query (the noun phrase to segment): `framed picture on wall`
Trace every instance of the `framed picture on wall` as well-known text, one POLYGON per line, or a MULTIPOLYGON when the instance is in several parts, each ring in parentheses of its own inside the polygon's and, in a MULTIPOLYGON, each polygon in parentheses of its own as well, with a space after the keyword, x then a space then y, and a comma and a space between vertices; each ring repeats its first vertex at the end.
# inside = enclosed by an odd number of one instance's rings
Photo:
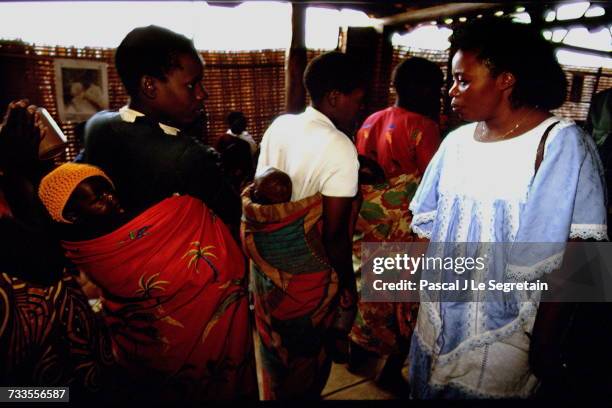
POLYGON ((59 117, 62 122, 83 122, 97 112, 109 108, 107 63, 83 60, 65 59, 56 59, 54 63, 57 105, 59 117))

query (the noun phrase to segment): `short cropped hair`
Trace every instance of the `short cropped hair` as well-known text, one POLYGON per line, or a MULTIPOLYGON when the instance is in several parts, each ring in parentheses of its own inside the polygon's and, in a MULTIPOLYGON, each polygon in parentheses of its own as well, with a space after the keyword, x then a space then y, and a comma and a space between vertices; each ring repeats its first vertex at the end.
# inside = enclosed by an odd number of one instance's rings
POLYGON ((357 89, 364 89, 366 81, 361 65, 356 59, 349 55, 336 51, 332 51, 316 57, 308 64, 304 73, 303 83, 311 98, 315 103, 320 102, 327 93, 336 90, 344 94, 348 94, 357 89))
POLYGON ((415 94, 420 95, 419 90, 430 88, 439 91, 443 84, 444 77, 442 71, 437 64, 426 59, 418 57, 411 57, 400 62, 394 70, 392 76, 392 84, 396 92, 400 99, 408 99, 415 94))
POLYGON ((145 74, 162 80, 166 79, 166 75, 171 69, 179 67, 178 60, 178 54, 191 54, 198 58, 200 57, 191 40, 184 36, 162 27, 152 25, 136 28, 127 34, 117 49, 115 55, 115 64, 120 78, 130 96, 137 96, 140 80, 145 74))
POLYGON ((229 126, 232 126, 236 121, 241 120, 245 120, 246 118, 243 112, 237 111, 233 111, 228 114, 226 119, 229 126))
POLYGON ((456 28, 450 39, 451 45, 454 49, 475 52, 478 59, 488 67, 492 75, 496 76, 503 72, 510 72, 517 79, 509 99, 513 107, 531 106, 549 110, 561 106, 565 100, 567 89, 567 81, 563 71, 555 57, 552 45, 544 39, 541 33, 531 25, 512 22, 506 18, 485 18, 471 22, 456 28))

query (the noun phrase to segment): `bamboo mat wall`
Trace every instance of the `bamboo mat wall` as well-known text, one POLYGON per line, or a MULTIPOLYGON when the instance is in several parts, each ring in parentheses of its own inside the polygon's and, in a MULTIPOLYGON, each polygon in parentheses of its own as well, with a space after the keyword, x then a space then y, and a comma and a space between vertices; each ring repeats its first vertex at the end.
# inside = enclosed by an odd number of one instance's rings
MULTIPOLYGON (((284 110, 284 66, 285 54, 284 50, 263 50, 255 52, 200 52, 206 63, 204 83, 209 95, 206 101, 207 128, 202 137, 204 141, 211 144, 227 130, 226 117, 228 113, 235 110, 244 112, 249 120, 249 131, 258 141, 272 119, 284 110)), ((4 44, 0 43, 1 64, 6 65, 15 60, 21 63, 11 68, 21 71, 22 84, 19 88, 22 92, 3 96, 5 100, 27 97, 34 103, 46 107, 58 122, 68 138, 67 160, 72 160, 78 153, 80 145, 75 132, 79 124, 71 122, 59 122, 57 112, 54 70, 54 58, 67 58, 104 62, 108 63, 109 109, 114 110, 126 104, 128 97, 114 67, 114 49, 85 48, 47 47, 27 45, 4 44)))
MULTIPOLYGON (((285 50, 263 50, 247 52, 200 52, 206 63, 204 82, 209 95, 205 105, 208 118, 207 127, 201 138, 210 145, 227 130, 225 119, 230 111, 243 111, 249 120, 248 131, 259 141, 270 122, 285 109, 285 50)), ((115 69, 113 59, 114 49, 53 47, 38 46, 0 40, 0 75, 18 83, 11 92, 3 92, 1 111, 6 105, 6 101, 27 96, 33 103, 46 107, 57 120, 56 94, 54 72, 54 59, 59 58, 81 59, 108 63, 109 109, 118 109, 127 102, 127 96, 115 69)), ((593 93, 612 87, 612 70, 564 66, 569 85, 567 102, 555 113, 581 122, 586 118, 593 93)), ((390 73, 400 61, 408 56, 419 56, 436 62, 447 76, 449 52, 394 47, 390 73)), ((374 86, 366 107, 365 115, 395 103, 395 96, 389 82, 389 77, 374 86)), ((77 123, 59 123, 69 139, 66 161, 73 159, 81 148, 76 136, 77 123)), ((323 52, 319 50, 307 50, 308 61, 323 52)), ((379 60, 375 69, 381 70, 379 60)), ((377 75, 380 79, 386 75, 377 75)))
MULTIPOLYGON (((561 107, 553 111, 556 115, 582 122, 586 119, 592 97, 596 93, 612 87, 612 69, 582 67, 562 65, 568 82, 566 101, 561 107)), ((405 57, 416 56, 428 59, 438 64, 447 79, 448 77, 448 64, 449 54, 448 50, 443 51, 427 50, 402 47, 395 47, 393 56, 392 69, 405 57)), ((442 108, 443 112, 450 116, 449 119, 452 125, 457 121, 449 110, 447 94, 448 88, 447 80, 443 90, 443 98, 442 108)), ((390 88, 389 99, 389 104, 393 104, 395 100, 395 92, 390 88)))

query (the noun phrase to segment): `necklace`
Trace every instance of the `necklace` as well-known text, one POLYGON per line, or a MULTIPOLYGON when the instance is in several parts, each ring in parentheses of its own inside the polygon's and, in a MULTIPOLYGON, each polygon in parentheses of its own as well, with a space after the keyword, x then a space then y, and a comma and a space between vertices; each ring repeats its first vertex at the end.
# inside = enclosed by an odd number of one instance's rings
MULTIPOLYGON (((518 129, 524 122, 529 115, 538 107, 535 106, 525 114, 522 117, 509 131, 505 133, 500 137, 495 140, 504 140, 508 136, 518 129)), ((477 132, 476 136, 477 140, 481 141, 488 137, 489 130, 484 122, 479 122, 477 126, 477 132)))

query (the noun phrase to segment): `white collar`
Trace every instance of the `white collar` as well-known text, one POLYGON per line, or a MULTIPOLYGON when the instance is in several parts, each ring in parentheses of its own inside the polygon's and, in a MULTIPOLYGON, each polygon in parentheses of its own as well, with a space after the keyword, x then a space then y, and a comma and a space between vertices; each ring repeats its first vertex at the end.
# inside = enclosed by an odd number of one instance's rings
MULTIPOLYGON (((134 123, 137 117, 146 116, 140 112, 130 108, 126 105, 119 109, 120 116, 123 121, 130 123, 134 123)), ((180 131, 180 129, 162 123, 158 123, 159 127, 164 131, 164 133, 172 136, 176 136, 180 131)))
POLYGON ((232 132, 231 128, 226 131, 226 134, 237 137, 247 137, 249 134, 247 130, 243 131, 239 134, 234 134, 236 133, 232 132))

